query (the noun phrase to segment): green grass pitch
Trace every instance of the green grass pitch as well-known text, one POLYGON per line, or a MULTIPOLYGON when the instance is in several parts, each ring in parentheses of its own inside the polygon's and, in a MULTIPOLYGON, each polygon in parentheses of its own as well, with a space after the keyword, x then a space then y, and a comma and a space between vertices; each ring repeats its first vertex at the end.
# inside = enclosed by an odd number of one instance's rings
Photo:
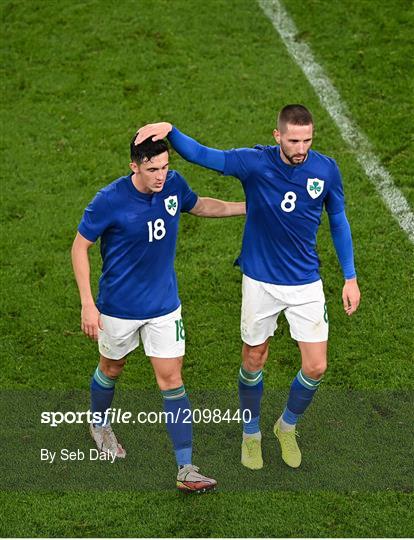
MULTIPOLYGON (((314 148, 334 157, 342 170, 362 298, 359 313, 347 320, 341 306, 342 280, 325 217, 317 240, 330 316, 330 366, 324 382, 324 389, 369 391, 412 391, 414 376, 412 345, 413 311, 413 246, 391 216, 340 137, 335 126, 257 3, 252 0, 126 0, 50 1, 3 0, 2 5, 2 142, 1 329, 2 361, 0 389, 14 391, 17 406, 29 388, 58 391, 86 390, 97 359, 96 347, 80 333, 78 296, 70 265, 70 247, 84 207, 99 188, 128 171, 128 142, 134 130, 144 123, 167 120, 204 143, 222 148, 270 144, 276 113, 285 103, 302 102, 311 109, 317 122, 314 148)), ((173 490, 140 491, 139 470, 135 490, 115 490, 106 484, 102 490, 5 490, 0 493, 0 532, 2 536, 283 537, 414 536, 412 480, 402 489, 365 489, 362 480, 355 489, 293 489, 282 489, 223 490, 209 496, 184 498, 173 490)), ((297 38, 308 43, 403 194, 414 208, 412 121, 413 62, 410 46, 414 10, 408 0, 335 2, 315 0, 290 0, 285 3, 299 30, 297 38)), ((182 217, 176 265, 188 338, 184 375, 188 391, 214 390, 234 397, 240 356, 239 320, 241 275, 232 265, 240 247, 243 219, 205 220, 186 215, 182 217)), ((265 387, 286 390, 299 365, 298 351, 282 321, 265 370, 265 387)), ((173 155, 172 164, 199 194, 233 200, 243 197, 239 182, 196 167, 173 155)), ((131 357, 118 387, 129 391, 157 390, 148 361, 141 350, 131 357)), ((210 473, 226 442, 225 432, 216 439, 217 454, 206 472, 210 473)), ((95 247, 92 256, 94 285, 99 277, 99 253, 95 247)), ((314 439, 323 438, 328 426, 315 423, 314 439)), ((246 475, 235 462, 233 475, 246 475)), ((2 468, 14 457, 2 456, 2 468)))

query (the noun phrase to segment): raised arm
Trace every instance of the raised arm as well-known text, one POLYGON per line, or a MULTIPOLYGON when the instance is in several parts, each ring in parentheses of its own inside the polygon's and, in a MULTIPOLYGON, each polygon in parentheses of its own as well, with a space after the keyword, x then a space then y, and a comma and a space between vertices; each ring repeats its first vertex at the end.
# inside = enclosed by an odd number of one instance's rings
POLYGON ((190 213, 199 217, 208 217, 213 218, 239 216, 246 214, 246 207, 245 202, 229 202, 207 197, 199 197, 196 204, 190 211, 190 213))
POLYGON ((347 315, 352 315, 358 308, 360 301, 360 292, 357 282, 354 264, 353 247, 350 226, 344 211, 334 214, 329 215, 330 231, 335 248, 345 279, 342 296, 344 308, 347 315))
POLYGON ((102 329, 100 318, 100 314, 95 304, 92 293, 90 283, 90 267, 88 253, 89 248, 94 244, 90 242, 78 232, 73 243, 71 252, 73 268, 79 291, 82 308, 81 313, 81 327, 83 332, 92 339, 98 340, 98 327, 102 329))
POLYGON ((150 137, 155 141, 164 138, 168 135, 168 139, 175 150, 186 160, 210 169, 220 172, 224 172, 225 162, 225 156, 224 151, 211 148, 202 145, 190 137, 180 132, 177 128, 166 122, 149 124, 139 129, 135 140, 135 144, 139 144, 146 139, 150 137))

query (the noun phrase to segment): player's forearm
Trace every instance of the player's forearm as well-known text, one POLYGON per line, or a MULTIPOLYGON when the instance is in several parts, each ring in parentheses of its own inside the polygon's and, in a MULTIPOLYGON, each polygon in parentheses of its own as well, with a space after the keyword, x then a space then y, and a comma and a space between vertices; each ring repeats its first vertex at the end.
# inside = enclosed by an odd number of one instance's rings
POLYGON ((209 168, 219 172, 223 172, 225 164, 225 155, 223 151, 207 147, 202 145, 190 137, 180 132, 177 128, 173 126, 171 131, 168 135, 168 139, 173 147, 184 159, 207 168, 209 168))
POLYGON ((90 282, 90 267, 87 248, 77 246, 75 241, 71 251, 73 268, 82 306, 85 306, 90 304, 94 304, 94 300, 91 289, 90 282))
POLYGON ((352 238, 350 226, 344 211, 339 214, 329 215, 330 229, 332 238, 340 265, 344 276, 347 281, 356 277, 356 273, 355 269, 352 238))
POLYGON ((226 214, 222 217, 227 217, 245 215, 246 213, 246 203, 244 202, 225 202, 226 207, 225 210, 226 214))
POLYGON ((207 197, 199 198, 199 204, 195 208, 194 214, 200 217, 215 218, 229 217, 236 216, 245 215, 246 211, 246 207, 245 202, 232 202, 224 201, 207 197))

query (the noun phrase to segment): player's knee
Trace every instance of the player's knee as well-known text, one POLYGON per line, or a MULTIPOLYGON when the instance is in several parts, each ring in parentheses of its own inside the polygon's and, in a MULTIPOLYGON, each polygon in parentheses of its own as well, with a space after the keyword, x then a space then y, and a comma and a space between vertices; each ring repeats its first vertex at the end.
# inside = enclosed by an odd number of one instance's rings
POLYGON ((120 376, 123 370, 126 361, 125 359, 119 360, 110 360, 106 359, 104 362, 101 358, 100 364, 100 368, 103 373, 108 377, 115 379, 120 376))
POLYGON ((268 346, 267 344, 268 343, 256 346, 250 346, 244 343, 243 352, 243 366, 249 371, 257 371, 262 369, 267 359, 268 353, 268 346))
POLYGON ((182 374, 175 374, 159 375, 157 377, 157 382, 160 389, 162 391, 178 388, 183 385, 183 381, 181 375, 182 374))
POLYGON ((318 362, 313 365, 308 367, 304 372, 307 376, 315 380, 317 380, 321 379, 324 375, 327 369, 327 365, 326 362, 318 362))

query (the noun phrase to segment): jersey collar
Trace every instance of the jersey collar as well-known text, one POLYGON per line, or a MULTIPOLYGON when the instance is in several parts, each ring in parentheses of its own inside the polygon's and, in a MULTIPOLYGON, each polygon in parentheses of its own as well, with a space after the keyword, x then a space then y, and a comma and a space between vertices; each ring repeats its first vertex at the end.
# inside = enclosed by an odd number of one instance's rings
POLYGON ((300 164, 296 165, 292 165, 285 163, 282 159, 280 155, 280 145, 275 147, 274 157, 278 168, 284 172, 286 176, 286 180, 292 183, 303 186, 305 181, 303 175, 303 171, 305 171, 308 165, 312 160, 312 150, 309 150, 308 155, 306 161, 300 164))
POLYGON ((130 193, 133 197, 138 199, 141 200, 149 201, 153 198, 153 194, 151 193, 149 194, 141 192, 137 190, 133 183, 132 178, 132 173, 128 175, 127 180, 127 186, 130 193))

